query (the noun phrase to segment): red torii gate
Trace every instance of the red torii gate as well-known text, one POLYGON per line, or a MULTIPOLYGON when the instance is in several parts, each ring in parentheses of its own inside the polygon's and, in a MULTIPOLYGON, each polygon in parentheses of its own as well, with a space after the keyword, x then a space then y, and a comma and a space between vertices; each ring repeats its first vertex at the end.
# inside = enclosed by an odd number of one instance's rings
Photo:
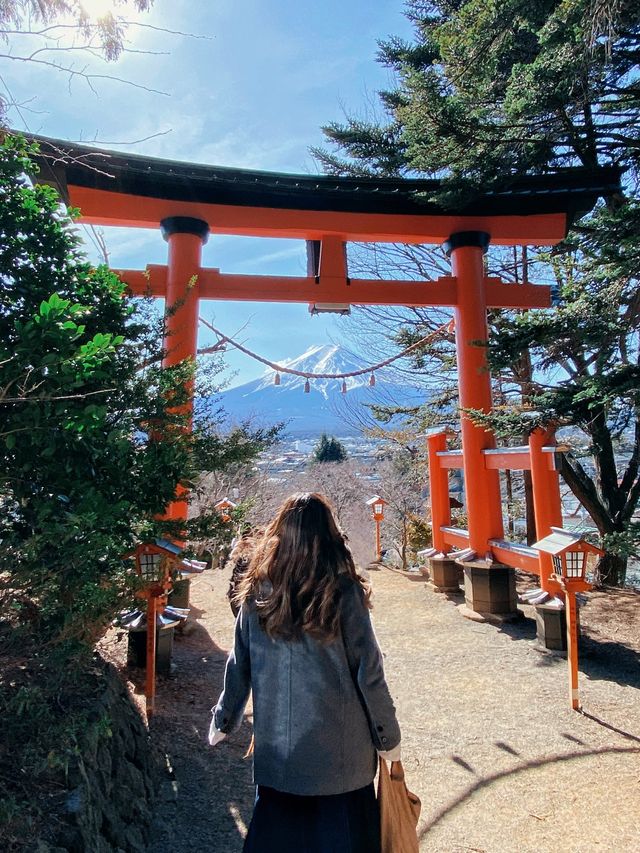
MULTIPOLYGON (((483 256, 490 242, 497 245, 554 245, 565 236, 573 218, 591 209, 598 198, 619 190, 618 168, 574 169, 515 179, 504 190, 490 191, 458 211, 425 201, 440 188, 438 180, 393 180, 292 175, 190 164, 102 150, 36 136, 41 148, 39 181, 55 184, 67 202, 80 209, 83 222, 94 225, 159 228, 168 245, 168 265, 149 265, 146 270, 116 270, 134 294, 150 293, 180 307, 167 320, 167 366, 196 356, 199 299, 421 306, 449 306, 454 308, 461 409, 492 410, 491 385, 483 341, 488 340, 487 309, 549 307, 551 290, 545 286, 506 283, 485 275, 483 256), (307 277, 232 275, 201 267, 202 246, 210 234, 295 238, 315 243, 307 277), (452 261, 452 275, 425 282, 351 279, 348 274, 345 247, 347 242, 394 242, 410 244, 443 244, 452 261)), ((471 609, 506 615, 515 608, 513 565, 536 571, 535 554, 510 550, 503 541, 499 468, 514 467, 496 455, 494 436, 462 414, 462 453, 448 453, 443 437, 431 442, 434 546, 444 553, 463 543, 481 558, 466 566, 466 600, 471 609), (470 530, 464 536, 447 525, 449 498, 444 482, 449 467, 463 467, 470 530), (482 560, 488 553, 495 562, 482 560)), ((546 535, 557 520, 559 501, 557 477, 545 462, 544 435, 532 436, 533 453, 516 464, 531 468, 536 491, 535 510, 538 539, 546 535)), ((168 514, 175 519, 186 519, 186 501, 176 499, 168 514)), ((538 568, 546 585, 546 567, 538 568)))

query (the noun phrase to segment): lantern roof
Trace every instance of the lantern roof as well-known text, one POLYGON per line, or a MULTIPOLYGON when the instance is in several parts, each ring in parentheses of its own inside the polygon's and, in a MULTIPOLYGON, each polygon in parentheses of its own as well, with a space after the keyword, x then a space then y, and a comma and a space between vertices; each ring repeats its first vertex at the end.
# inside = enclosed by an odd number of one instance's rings
POLYGON ((366 506, 372 506, 375 504, 381 504, 385 505, 388 503, 383 498, 378 495, 374 495, 372 498, 366 501, 366 506))
POLYGON ((227 497, 225 497, 219 501, 215 505, 215 509, 232 509, 238 505, 227 497))
POLYGON ((569 551, 579 551, 598 554, 603 554, 602 550, 586 541, 577 533, 560 528, 552 527, 552 533, 532 545, 532 547, 540 551, 556 556, 569 551))
POLYGON ((131 557, 140 552, 155 553, 163 553, 167 554, 173 558, 178 558, 183 554, 183 549, 179 546, 170 541, 163 538, 157 538, 152 542, 146 542, 138 543, 132 551, 126 553, 123 557, 131 557))
POLYGON ((155 540, 155 545, 160 548, 168 552, 174 556, 179 556, 183 553, 183 548, 168 540, 163 538, 159 538, 155 540))

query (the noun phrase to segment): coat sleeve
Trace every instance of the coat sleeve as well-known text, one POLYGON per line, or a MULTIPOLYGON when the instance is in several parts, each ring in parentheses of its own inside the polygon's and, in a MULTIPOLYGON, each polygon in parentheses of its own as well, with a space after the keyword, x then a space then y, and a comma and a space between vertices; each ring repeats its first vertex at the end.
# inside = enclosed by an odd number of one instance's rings
POLYGON ((213 710, 215 726, 220 732, 227 733, 234 731, 240 727, 251 688, 251 676, 249 634, 249 612, 247 606, 243 605, 238 614, 235 625, 234 646, 228 657, 225 669, 223 690, 216 705, 213 710))
POLYGON ((394 705, 384 676, 382 654, 375 636, 363 592, 357 583, 351 583, 343 592, 341 622, 344 645, 350 670, 368 720, 373 742, 376 749, 383 751, 391 750, 399 744, 401 738, 394 705))

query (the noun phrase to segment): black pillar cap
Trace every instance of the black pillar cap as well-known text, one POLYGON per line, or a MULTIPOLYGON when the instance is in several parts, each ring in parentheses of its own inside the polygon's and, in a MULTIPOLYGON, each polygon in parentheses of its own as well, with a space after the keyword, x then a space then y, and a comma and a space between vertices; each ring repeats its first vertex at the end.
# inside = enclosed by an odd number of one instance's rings
POLYGON ((479 231, 460 231, 452 234, 447 241, 444 242, 443 249, 449 258, 453 251, 459 248, 468 246, 481 248, 486 252, 490 242, 490 236, 487 232, 479 231))
POLYGON ((209 231, 209 224, 203 220, 191 217, 177 216, 172 216, 161 220, 160 225, 162 236, 167 241, 170 236, 177 233, 192 234, 198 236, 202 240, 203 244, 207 242, 209 231))

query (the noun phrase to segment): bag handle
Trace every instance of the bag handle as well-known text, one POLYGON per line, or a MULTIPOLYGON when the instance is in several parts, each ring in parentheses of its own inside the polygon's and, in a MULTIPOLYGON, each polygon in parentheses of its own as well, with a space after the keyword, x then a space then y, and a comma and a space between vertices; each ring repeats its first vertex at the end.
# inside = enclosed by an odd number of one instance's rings
POLYGON ((404 769, 401 761, 392 761, 390 767, 390 778, 394 781, 404 781, 405 777, 404 769))

